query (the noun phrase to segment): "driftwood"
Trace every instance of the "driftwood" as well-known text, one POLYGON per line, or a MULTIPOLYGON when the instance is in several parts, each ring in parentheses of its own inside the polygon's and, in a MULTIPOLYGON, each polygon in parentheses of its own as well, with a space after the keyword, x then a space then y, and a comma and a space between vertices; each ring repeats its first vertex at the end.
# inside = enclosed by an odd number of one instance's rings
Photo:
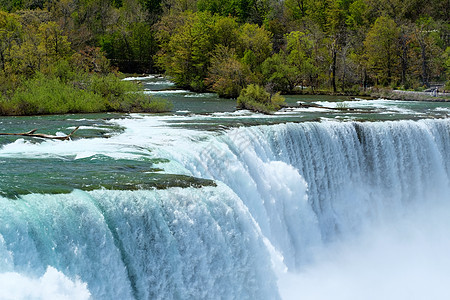
POLYGON ((79 128, 79 126, 78 126, 69 134, 65 136, 60 136, 44 134, 36 133, 37 129, 34 129, 30 131, 22 133, 0 133, 0 137, 1 135, 6 136, 22 136, 38 138, 52 139, 61 140, 68 140, 79 128))

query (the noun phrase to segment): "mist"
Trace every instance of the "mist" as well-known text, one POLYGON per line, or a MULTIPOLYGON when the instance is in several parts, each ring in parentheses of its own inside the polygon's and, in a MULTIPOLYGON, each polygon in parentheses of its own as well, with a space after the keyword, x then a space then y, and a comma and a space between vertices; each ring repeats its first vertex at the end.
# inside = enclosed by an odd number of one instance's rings
POLYGON ((357 235, 327 246, 317 252, 312 263, 306 266, 297 273, 285 273, 279 280, 280 295, 284 299, 323 300, 396 299, 450 299, 450 254, 450 203, 439 203, 427 208, 420 206, 411 211, 406 212, 401 218, 384 222, 364 231, 357 235))

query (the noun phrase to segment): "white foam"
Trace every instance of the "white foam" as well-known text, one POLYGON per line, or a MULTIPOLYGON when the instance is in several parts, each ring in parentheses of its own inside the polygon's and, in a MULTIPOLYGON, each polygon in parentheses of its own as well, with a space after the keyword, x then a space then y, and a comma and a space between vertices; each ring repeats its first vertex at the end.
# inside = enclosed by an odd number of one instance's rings
POLYGON ((218 96, 216 94, 208 93, 191 93, 193 94, 188 94, 183 97, 198 98, 207 98, 214 97, 218 96))
POLYGON ((337 102, 324 101, 320 101, 314 102, 316 104, 326 108, 336 108, 342 105, 348 108, 357 109, 362 108, 360 109, 370 108, 379 109, 388 111, 388 113, 393 112, 397 114, 422 114, 413 110, 401 106, 406 104, 409 105, 413 102, 409 101, 389 100, 383 99, 369 100, 357 99, 357 100, 337 102))
POLYGON ((156 78, 157 75, 148 75, 146 76, 131 77, 127 77, 121 80, 125 81, 134 81, 145 80, 152 79, 156 78))
POLYGON ((48 267, 44 275, 38 278, 29 277, 20 273, 12 272, 0 273, 0 299, 7 300, 45 299, 77 300, 90 299, 90 293, 87 287, 86 283, 81 282, 79 279, 71 280, 62 273, 52 267, 48 267))
POLYGON ((174 85, 176 84, 172 82, 167 80, 162 80, 160 81, 151 81, 145 82, 145 85, 157 85, 155 86, 160 85, 174 85))
POLYGON ((186 90, 146 90, 142 92, 145 94, 186 94, 191 93, 190 91, 186 90))
POLYGON ((286 273, 280 277, 279 283, 280 293, 283 299, 288 300, 300 299, 311 300, 354 300, 365 299, 369 300, 388 299, 404 300, 415 299, 429 299, 444 300, 450 298, 450 290, 447 285, 450 280, 450 220, 450 208, 448 203, 432 207, 423 207, 419 210, 404 215, 402 219, 392 220, 385 224, 370 229, 363 232, 357 238, 344 240, 317 252, 315 262, 307 266, 298 273, 286 273))

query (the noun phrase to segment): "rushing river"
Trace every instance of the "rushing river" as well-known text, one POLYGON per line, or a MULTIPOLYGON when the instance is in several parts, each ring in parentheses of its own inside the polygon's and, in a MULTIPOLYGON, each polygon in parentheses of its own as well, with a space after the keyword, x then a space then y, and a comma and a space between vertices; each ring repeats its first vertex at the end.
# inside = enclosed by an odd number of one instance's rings
POLYGON ((450 257, 450 103, 436 103, 371 100, 315 96, 289 96, 287 100, 293 107, 268 116, 235 110, 235 101, 222 99, 213 94, 198 94, 176 89, 164 78, 150 76, 141 80, 147 93, 170 99, 174 104, 174 113, 159 115, 135 114, 130 115, 106 114, 0 118, 0 132, 22 132, 37 128, 43 133, 67 133, 77 126, 81 126, 71 141, 41 140, 0 136, 0 299, 356 299, 450 299, 450 257))

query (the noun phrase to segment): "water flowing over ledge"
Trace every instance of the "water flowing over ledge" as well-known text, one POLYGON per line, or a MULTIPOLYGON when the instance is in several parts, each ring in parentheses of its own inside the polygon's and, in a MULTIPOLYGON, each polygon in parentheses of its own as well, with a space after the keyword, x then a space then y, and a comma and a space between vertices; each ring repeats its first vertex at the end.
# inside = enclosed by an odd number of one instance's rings
MULTIPOLYGON (((408 237, 428 220, 423 212, 433 212, 435 207, 449 208, 450 180, 450 119, 436 120, 378 122, 326 122, 294 123, 235 128, 222 133, 190 133, 190 138, 176 138, 176 129, 154 128, 158 136, 138 141, 152 149, 152 155, 168 159, 160 166, 170 172, 215 180, 218 187, 188 188, 171 188, 167 190, 117 191, 99 190, 88 192, 77 191, 64 195, 29 194, 16 200, 0 198, 2 209, 0 216, 0 262, 2 271, 18 273, 28 277, 42 277, 50 265, 82 289, 77 280, 85 282, 94 299, 187 299, 191 298, 264 299, 289 298, 289 288, 299 297, 314 299, 311 287, 304 285, 296 289, 296 284, 314 283, 314 279, 333 273, 316 261, 318 253, 343 241, 349 255, 358 247, 346 242, 358 240, 360 234, 390 225, 407 228, 404 238, 414 254, 415 243, 408 244, 408 237), (303 274, 310 269, 308 280, 282 277, 288 274, 303 274)), ((126 128, 121 141, 135 142, 133 135, 140 136, 147 129, 144 125, 150 120, 121 120, 126 128)), ((444 214, 434 220, 434 226, 423 226, 431 231, 429 243, 431 251, 436 237, 448 234, 444 214)), ((372 235, 389 245, 397 245, 382 240, 386 237, 400 239, 389 231, 372 235)), ((450 242, 446 237, 440 248, 449 249, 450 242)), ((372 259, 383 259, 381 250, 372 259)), ((362 261, 368 257, 354 255, 362 261)), ((346 299, 359 299, 352 294, 346 299)))
POLYGON ((191 150, 187 156, 173 153, 196 176, 219 180, 231 187, 247 206, 264 233, 284 255, 287 265, 295 270, 309 257, 308 250, 323 242, 330 242, 337 237, 351 233, 382 219, 399 217, 412 206, 437 199, 448 201, 450 164, 450 120, 423 120, 415 121, 361 123, 344 123, 336 122, 285 124, 234 129, 215 140, 191 150))

